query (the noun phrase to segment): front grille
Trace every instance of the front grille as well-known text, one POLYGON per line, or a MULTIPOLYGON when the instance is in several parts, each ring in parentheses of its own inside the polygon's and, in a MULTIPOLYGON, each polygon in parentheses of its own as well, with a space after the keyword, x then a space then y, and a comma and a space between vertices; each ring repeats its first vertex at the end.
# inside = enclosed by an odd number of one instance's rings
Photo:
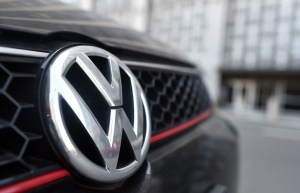
MULTIPOLYGON (((12 56, 0 54, 0 186, 10 184, 51 171, 60 167, 59 162, 48 141, 43 130, 37 107, 37 87, 38 83, 37 78, 41 65, 42 59, 34 58, 30 57, 12 56)), ((172 128, 200 115, 210 107, 210 101, 200 76, 196 74, 162 70, 157 68, 138 68, 130 67, 141 84, 147 97, 151 113, 153 135, 172 128)))
POLYGON ((147 97, 152 119, 152 134, 156 134, 177 126, 185 122, 198 116, 205 111, 209 109, 210 103, 206 90, 199 74, 185 74, 181 72, 168 72, 157 69, 131 69, 139 81, 147 97))
POLYGON ((44 136, 35 103, 35 94, 36 76, 39 69, 41 60, 39 59, 23 57, 15 57, 0 55, 0 186, 4 184, 8 184, 55 169, 57 166, 53 160, 53 154, 44 136))

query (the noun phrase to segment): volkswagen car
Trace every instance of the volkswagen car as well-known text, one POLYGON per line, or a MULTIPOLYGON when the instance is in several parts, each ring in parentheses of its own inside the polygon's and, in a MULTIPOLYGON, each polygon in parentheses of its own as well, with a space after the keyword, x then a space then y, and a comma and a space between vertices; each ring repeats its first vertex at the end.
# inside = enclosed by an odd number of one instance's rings
POLYGON ((202 72, 184 56, 145 35, 122 27, 103 17, 52 0, 48 1, 34 0, 26 1, 0 1, 0 193, 17 192, 50 192, 63 193, 67 192, 144 193, 233 193, 237 191, 238 177, 238 134, 234 128, 216 114, 202 79, 202 72))

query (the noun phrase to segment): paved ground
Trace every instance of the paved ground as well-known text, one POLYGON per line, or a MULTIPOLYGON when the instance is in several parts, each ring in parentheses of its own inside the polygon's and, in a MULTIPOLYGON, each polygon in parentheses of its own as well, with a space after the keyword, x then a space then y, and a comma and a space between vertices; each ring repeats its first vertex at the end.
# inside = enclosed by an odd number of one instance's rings
POLYGON ((240 193, 296 193, 300 192, 300 124, 297 130, 297 124, 293 123, 293 127, 284 127, 280 124, 261 124, 258 122, 248 122, 240 119, 232 120, 234 125, 239 129, 241 144, 241 159, 240 182, 240 193))

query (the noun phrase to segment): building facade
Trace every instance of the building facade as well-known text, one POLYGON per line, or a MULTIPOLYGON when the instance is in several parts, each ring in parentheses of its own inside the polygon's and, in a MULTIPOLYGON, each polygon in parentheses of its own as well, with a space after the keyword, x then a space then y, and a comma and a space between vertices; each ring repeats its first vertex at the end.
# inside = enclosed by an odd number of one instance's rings
POLYGON ((151 14, 149 18, 149 34, 153 37, 167 44, 183 53, 201 69, 204 81, 208 87, 209 92, 214 102, 217 103, 220 89, 220 82, 218 70, 222 59, 222 51, 225 34, 225 27, 224 29, 226 10, 226 1, 220 0, 166 0, 162 1, 154 0, 152 2, 151 14))
POLYGON ((90 0, 86 1, 72 0, 77 4, 113 19, 126 26, 148 34, 154 38, 167 44, 181 52, 198 65, 201 70, 211 96, 214 102, 225 108, 230 109, 239 114, 258 114, 271 119, 283 114, 296 114, 299 118, 300 108, 300 0, 286 0, 282 1, 276 0, 141 0, 137 1, 131 0, 90 0))
POLYGON ((198 65, 202 72, 204 80, 208 86, 209 92, 215 103, 217 102, 220 90, 219 64, 221 64, 225 31, 226 5, 227 0, 138 0, 140 1, 132 0, 62 0, 65 2, 72 3, 110 18, 125 26, 142 32, 147 33, 155 39, 159 40, 164 43, 169 45, 183 54, 191 61, 198 65))
POLYGON ((271 0, 238 0, 234 1, 228 1, 228 10, 226 26, 226 34, 223 61, 220 67, 222 89, 222 93, 220 96, 222 105, 233 108, 237 113, 248 113, 259 112, 270 118, 276 118, 281 114, 292 114, 300 111, 300 8, 300 1, 296 0, 287 0, 283 1, 271 0))

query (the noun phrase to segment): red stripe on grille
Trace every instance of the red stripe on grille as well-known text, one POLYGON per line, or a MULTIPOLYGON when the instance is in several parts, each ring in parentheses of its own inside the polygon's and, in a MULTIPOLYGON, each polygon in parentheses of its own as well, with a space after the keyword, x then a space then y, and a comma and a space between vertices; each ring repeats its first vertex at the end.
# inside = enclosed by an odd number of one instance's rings
POLYGON ((212 115, 212 109, 209 109, 195 118, 188 121, 184 123, 183 124, 168 130, 159 134, 155 135, 152 137, 151 138, 151 143, 154 143, 158 141, 162 140, 178 133, 190 128, 198 123, 199 123, 207 118, 212 115))
POLYGON ((68 171, 63 169, 61 169, 36 177, 17 183, 3 188, 0 188, 0 193, 14 193, 25 192, 41 186, 57 180, 61 179, 70 175, 68 171))
MULTIPOLYGON (((25 192, 41 186, 55 181, 61 179, 70 175, 68 171, 64 169, 60 169, 43 175, 14 184, 3 188, 0 188, 0 193, 14 193, 25 192)), ((188 121, 183 124, 168 130, 168 131, 158 134, 152 137, 151 138, 151 144, 169 137, 183 131, 199 123, 212 115, 212 109, 210 109, 193 119, 188 121)))

